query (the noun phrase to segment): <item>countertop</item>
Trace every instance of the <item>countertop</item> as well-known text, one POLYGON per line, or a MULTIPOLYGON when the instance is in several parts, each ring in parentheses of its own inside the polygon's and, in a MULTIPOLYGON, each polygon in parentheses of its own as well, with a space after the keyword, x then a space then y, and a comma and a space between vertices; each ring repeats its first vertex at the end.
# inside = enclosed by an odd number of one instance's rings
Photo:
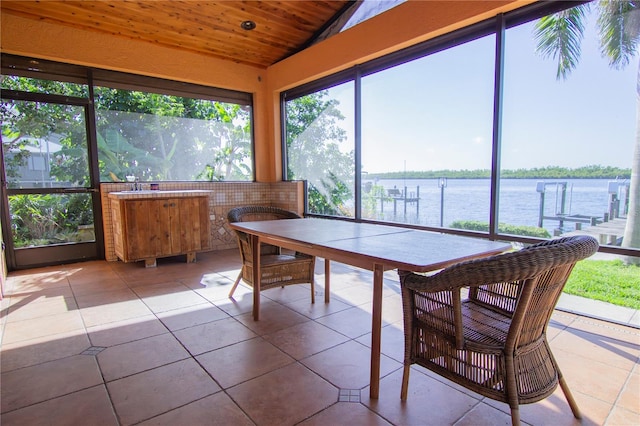
POLYGON ((108 193, 108 197, 112 199, 137 199, 170 198, 184 197, 205 196, 209 196, 213 194, 213 191, 209 190, 141 190, 139 191, 121 191, 108 193))

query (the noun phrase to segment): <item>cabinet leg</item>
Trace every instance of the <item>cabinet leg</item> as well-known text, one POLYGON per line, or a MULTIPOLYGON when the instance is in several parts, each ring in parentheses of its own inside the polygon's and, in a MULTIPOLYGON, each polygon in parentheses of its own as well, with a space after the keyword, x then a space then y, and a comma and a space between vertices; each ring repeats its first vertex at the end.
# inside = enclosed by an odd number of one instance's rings
POLYGON ((147 268, 155 267, 157 266, 156 259, 154 258, 152 259, 146 259, 144 260, 146 269, 147 268))
POLYGON ((191 252, 187 253, 187 263, 196 263, 196 253, 194 252, 191 252))

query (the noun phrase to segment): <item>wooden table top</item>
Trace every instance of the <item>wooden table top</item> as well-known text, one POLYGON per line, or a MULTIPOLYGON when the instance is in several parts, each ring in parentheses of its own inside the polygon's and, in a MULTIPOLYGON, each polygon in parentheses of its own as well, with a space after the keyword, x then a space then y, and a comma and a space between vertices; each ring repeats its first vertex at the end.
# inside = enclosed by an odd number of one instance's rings
POLYGON ((231 223, 232 228, 259 236, 265 240, 289 248, 369 269, 375 264, 383 264, 385 269, 403 269, 419 272, 425 272, 439 269, 458 262, 499 253, 511 249, 511 244, 469 237, 458 236, 384 225, 325 219, 307 218, 279 220, 231 223))

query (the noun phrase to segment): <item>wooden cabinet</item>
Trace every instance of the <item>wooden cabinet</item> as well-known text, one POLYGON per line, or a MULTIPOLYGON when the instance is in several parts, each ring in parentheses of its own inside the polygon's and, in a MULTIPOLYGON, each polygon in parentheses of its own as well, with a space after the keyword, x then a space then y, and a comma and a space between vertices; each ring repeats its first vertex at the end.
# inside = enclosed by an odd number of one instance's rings
POLYGON ((156 258, 176 255, 187 254, 187 262, 195 262, 196 252, 210 249, 210 226, 208 206, 208 197, 204 196, 174 197, 161 197, 123 199, 111 198, 111 206, 115 251, 117 256, 124 262, 144 260, 146 266, 156 266, 156 258))

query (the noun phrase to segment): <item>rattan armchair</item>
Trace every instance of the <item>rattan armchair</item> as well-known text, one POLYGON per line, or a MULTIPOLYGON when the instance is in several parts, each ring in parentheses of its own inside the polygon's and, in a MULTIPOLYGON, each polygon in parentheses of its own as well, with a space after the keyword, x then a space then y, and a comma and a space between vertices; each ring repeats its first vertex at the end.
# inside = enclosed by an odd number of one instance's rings
POLYGON ((430 276, 426 276, 399 270, 402 291, 405 343, 404 371, 401 393, 401 400, 407 400, 410 365, 417 364, 483 396, 510 404, 513 425, 520 424, 519 405, 539 401, 550 395, 560 385, 575 417, 580 419, 580 413, 554 358, 547 340, 546 331, 553 311, 564 286, 576 262, 592 255, 598 248, 597 240, 588 236, 573 236, 538 243, 521 250, 456 264, 430 276))
MULTIPOLYGON (((311 287, 311 303, 315 302, 314 274, 315 264, 315 257, 310 255, 296 252, 284 253, 280 247, 263 243, 260 247, 260 264, 261 278, 260 287, 261 291, 276 287, 282 287, 293 284, 310 283, 311 287)), ((293 212, 269 206, 245 206, 233 208, 229 211, 227 216, 229 223, 253 221, 288 219, 301 219, 299 215, 293 212)), ((253 288, 253 268, 251 242, 248 235, 242 232, 236 231, 242 262, 242 268, 229 294, 231 298, 241 280, 253 288)))

